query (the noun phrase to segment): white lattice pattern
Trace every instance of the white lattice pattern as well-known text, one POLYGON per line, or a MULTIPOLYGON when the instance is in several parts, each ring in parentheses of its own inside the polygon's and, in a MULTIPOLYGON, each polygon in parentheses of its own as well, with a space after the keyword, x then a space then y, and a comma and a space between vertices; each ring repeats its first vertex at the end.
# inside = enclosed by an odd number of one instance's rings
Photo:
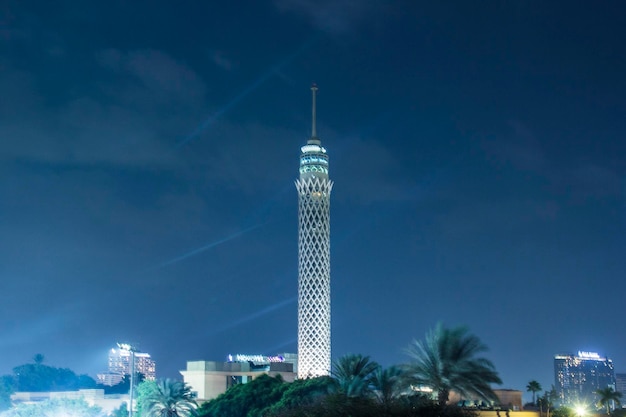
POLYGON ((298 378, 304 378, 329 375, 331 366, 331 323, 330 292, 330 198, 333 182, 326 178, 308 176, 295 181, 299 196, 299 263, 298 322, 298 378))

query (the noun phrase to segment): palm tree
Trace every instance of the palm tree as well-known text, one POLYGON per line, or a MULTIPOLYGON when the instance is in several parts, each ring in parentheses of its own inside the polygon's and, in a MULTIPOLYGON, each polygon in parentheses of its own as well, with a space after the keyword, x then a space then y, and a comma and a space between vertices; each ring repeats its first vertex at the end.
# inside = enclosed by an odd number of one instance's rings
POLYGON ((606 407, 607 415, 611 414, 610 413, 610 407, 613 402, 618 405, 620 404, 620 399, 622 396, 622 392, 616 392, 611 386, 604 388, 596 390, 595 393, 599 398, 598 403, 598 407, 606 407))
POLYGON ((158 382, 156 391, 147 397, 144 403, 147 417, 194 417, 198 416, 197 407, 197 403, 193 400, 191 392, 188 386, 183 382, 170 379, 166 379, 158 382))
POLYGON ((406 367, 416 385, 430 388, 437 396, 439 405, 445 405, 452 389, 465 398, 477 397, 489 401, 498 400, 489 383, 502 383, 492 362, 487 359, 475 356, 488 349, 476 335, 468 334, 466 327, 446 328, 439 322, 434 329, 427 333, 424 341, 414 340, 405 351, 414 360, 406 367))
POLYGON ((536 393, 542 391, 542 387, 540 383, 539 382, 535 380, 531 380, 526 386, 527 392, 532 392, 532 402, 534 406, 536 403, 536 393))
POLYGON ((384 369, 379 366, 372 374, 370 379, 373 392, 375 397, 379 403, 386 407, 388 407, 395 400, 405 393, 406 389, 405 378, 405 373, 401 368, 394 366, 384 369))
POLYGON ((341 390, 349 397, 358 397, 370 394, 370 378, 373 373, 379 366, 376 362, 370 360, 370 356, 363 356, 360 354, 349 354, 340 358, 334 363, 332 375, 337 381, 341 390))
POLYGON ((545 407, 547 417, 550 417, 550 411, 558 397, 554 385, 552 385, 550 390, 545 390, 543 396, 537 398, 537 403, 540 408, 540 414, 541 416, 545 407))

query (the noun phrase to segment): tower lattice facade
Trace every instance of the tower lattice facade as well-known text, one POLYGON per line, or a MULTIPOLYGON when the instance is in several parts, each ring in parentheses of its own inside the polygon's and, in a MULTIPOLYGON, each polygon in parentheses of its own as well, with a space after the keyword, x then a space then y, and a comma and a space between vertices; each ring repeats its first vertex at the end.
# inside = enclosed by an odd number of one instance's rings
POLYGON ((312 136, 301 149, 299 179, 295 181, 299 199, 299 237, 298 242, 299 256, 298 269, 299 273, 298 288, 298 378, 304 378, 329 375, 331 368, 331 321, 330 288, 330 194, 334 183, 329 178, 329 167, 328 156, 316 133, 316 97, 317 87, 312 85, 312 136))

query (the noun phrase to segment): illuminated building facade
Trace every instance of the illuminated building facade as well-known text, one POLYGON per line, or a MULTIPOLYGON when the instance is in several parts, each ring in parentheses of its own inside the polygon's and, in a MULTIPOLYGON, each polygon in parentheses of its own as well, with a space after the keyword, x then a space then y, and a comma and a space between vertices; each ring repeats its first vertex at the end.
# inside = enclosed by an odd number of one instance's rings
MULTIPOLYGON (((131 364, 131 354, 130 350, 120 348, 116 349, 114 348, 110 350, 108 358, 108 373, 120 375, 120 380, 125 375, 130 375, 131 364)), ((156 380, 156 364, 151 358, 150 354, 142 352, 134 352, 135 371, 144 375, 146 380, 156 380)))
POLYGON ((188 361, 186 370, 180 371, 185 383, 190 386, 191 392, 199 402, 211 400, 223 393, 231 386, 249 382, 261 375, 266 374, 273 377, 279 375, 287 382, 293 382, 298 374, 293 370, 298 356, 294 354, 284 354, 274 356, 252 355, 229 355, 227 362, 208 361, 188 361))
POLYGON ((299 178, 296 182, 299 204, 298 271, 298 378, 305 378, 329 375, 331 367, 331 327, 330 282, 330 194, 334 183, 329 178, 329 158, 316 133, 316 97, 317 87, 312 85, 312 136, 301 149, 299 173, 299 178))
POLYGON ((585 352, 579 351, 577 355, 572 354, 566 355, 555 355, 554 360, 555 386, 559 402, 563 405, 570 405, 581 403, 591 405, 597 403, 598 399, 595 391, 602 388, 611 387, 615 389, 615 374, 612 360, 606 357, 602 357, 598 354, 594 352, 585 352))
POLYGON ((626 397, 626 373, 616 373, 615 376, 616 384, 615 391, 622 393, 623 397, 626 397))

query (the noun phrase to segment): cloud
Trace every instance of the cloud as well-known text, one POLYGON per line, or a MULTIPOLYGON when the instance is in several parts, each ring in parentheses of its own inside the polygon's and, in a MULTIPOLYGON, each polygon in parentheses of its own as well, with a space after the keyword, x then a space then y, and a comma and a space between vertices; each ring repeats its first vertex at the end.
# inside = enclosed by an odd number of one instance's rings
POLYGON ((206 88, 203 82, 191 69, 162 52, 151 50, 124 52, 116 50, 105 50, 97 53, 94 60, 100 65, 98 81, 75 79, 77 93, 71 95, 69 99, 54 106, 46 104, 48 98, 38 87, 38 78, 42 75, 35 72, 27 73, 10 67, 0 75, 0 85, 4 93, 4 104, 0 104, 0 137, 9 138, 0 155, 0 160, 41 162, 55 164, 84 165, 110 165, 148 168, 180 166, 183 162, 172 150, 177 138, 193 125, 205 109, 206 88))
POLYGON ((339 198, 356 201, 361 204, 369 204, 377 202, 406 201, 421 197, 419 179, 401 173, 407 169, 399 158, 386 146, 381 141, 374 139, 366 139, 356 136, 341 139, 343 135, 324 128, 328 133, 325 137, 329 138, 330 172, 332 179, 338 181, 338 187, 342 188, 339 198), (341 183, 350 184, 349 188, 343 188, 341 183), (332 144, 336 144, 334 150, 332 144), (402 177, 406 180, 398 180, 402 177))
POLYGON ((232 61, 226 57, 222 51, 215 50, 210 52, 210 56, 213 63, 222 69, 228 71, 232 70, 234 65, 232 61))
POLYGON ((588 154, 575 155, 564 159, 561 154, 551 154, 542 146, 541 142, 529 127, 519 121, 509 121, 509 133, 496 138, 483 141, 483 148, 490 160, 501 168, 508 167, 530 174, 546 183, 553 193, 568 195, 573 199, 602 198, 611 196, 616 197, 621 194, 619 173, 615 167, 606 165, 606 160, 594 160, 592 156, 588 154))
POLYGON ((148 49, 125 52, 113 49, 101 50, 95 54, 96 61, 104 70, 109 72, 110 83, 100 83, 100 91, 113 100, 134 106, 139 105, 169 105, 173 107, 183 105, 187 107, 200 105, 205 98, 206 86, 202 79, 189 67, 161 51, 148 49))
POLYGON ((372 17, 381 12, 385 4, 381 1, 373 1, 363 2, 348 0, 323 0, 319 1, 311 0, 275 0, 275 6, 282 12, 289 12, 298 14, 303 16, 310 20, 312 25, 323 31, 327 32, 334 35, 348 33, 354 30, 358 26, 372 17))

